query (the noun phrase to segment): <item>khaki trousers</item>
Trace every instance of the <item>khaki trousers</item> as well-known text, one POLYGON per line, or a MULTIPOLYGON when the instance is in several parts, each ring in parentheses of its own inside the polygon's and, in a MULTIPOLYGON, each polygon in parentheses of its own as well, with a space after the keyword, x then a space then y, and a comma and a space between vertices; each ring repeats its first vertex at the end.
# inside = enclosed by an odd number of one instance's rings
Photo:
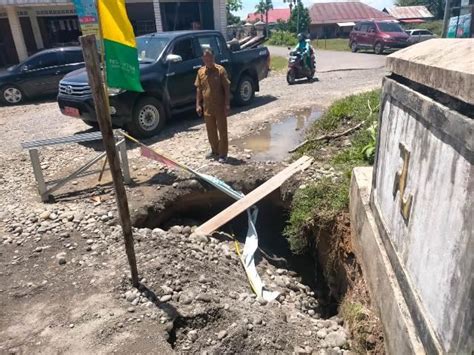
POLYGON ((204 119, 206 124, 206 128, 209 142, 210 143, 212 152, 219 155, 219 157, 227 157, 228 151, 228 142, 227 121, 227 117, 223 114, 218 115, 204 115, 204 119))

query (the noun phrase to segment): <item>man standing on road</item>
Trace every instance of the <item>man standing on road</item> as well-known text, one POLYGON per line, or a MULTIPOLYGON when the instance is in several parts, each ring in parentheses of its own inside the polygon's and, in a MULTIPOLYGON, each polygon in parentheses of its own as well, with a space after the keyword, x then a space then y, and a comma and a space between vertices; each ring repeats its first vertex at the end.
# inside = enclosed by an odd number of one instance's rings
POLYGON ((227 160, 228 146, 227 118, 230 108, 230 82, 228 78, 226 70, 222 66, 215 64, 214 54, 211 48, 203 48, 203 58, 204 65, 198 71, 195 84, 197 90, 196 99, 196 111, 199 116, 204 116, 208 138, 211 148, 211 153, 206 157, 215 159, 224 164, 227 160))

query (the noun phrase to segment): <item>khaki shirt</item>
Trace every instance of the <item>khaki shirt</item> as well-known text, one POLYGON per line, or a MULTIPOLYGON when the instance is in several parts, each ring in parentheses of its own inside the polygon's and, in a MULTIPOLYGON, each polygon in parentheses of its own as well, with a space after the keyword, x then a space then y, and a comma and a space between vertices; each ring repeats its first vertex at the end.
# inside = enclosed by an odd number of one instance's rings
POLYGON ((229 92, 230 81, 229 80, 225 68, 219 65, 215 64, 214 68, 207 68, 205 65, 198 70, 195 85, 201 92, 203 97, 203 112, 205 116, 218 115, 225 115, 225 107, 227 103, 225 101, 225 91, 229 92))

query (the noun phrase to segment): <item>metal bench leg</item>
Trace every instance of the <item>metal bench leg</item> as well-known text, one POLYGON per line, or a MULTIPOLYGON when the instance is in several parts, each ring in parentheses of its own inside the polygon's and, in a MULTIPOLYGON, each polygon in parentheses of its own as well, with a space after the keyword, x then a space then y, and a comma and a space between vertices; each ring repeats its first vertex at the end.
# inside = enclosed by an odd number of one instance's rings
POLYGON ((39 158, 38 150, 36 149, 30 149, 29 152, 30 158, 32 165, 35 178, 36 181, 38 186, 38 191, 41 197, 42 202, 43 201, 47 201, 48 199, 48 194, 46 194, 46 185, 42 171, 39 158))
POLYGON ((125 185, 126 184, 130 184, 132 181, 130 176, 128 160, 126 144, 126 141, 124 137, 118 144, 120 154, 121 158, 122 171, 125 185))

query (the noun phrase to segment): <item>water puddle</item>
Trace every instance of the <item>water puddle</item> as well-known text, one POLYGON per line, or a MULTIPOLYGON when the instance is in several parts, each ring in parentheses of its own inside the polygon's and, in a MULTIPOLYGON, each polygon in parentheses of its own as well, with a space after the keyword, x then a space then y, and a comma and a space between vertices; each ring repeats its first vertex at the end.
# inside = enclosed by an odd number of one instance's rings
POLYGON ((306 129, 315 121, 320 118, 322 112, 317 109, 312 109, 308 110, 302 110, 291 114, 283 120, 266 125, 261 129, 243 138, 233 140, 231 144, 248 152, 252 155, 252 159, 259 161, 268 161, 266 160, 278 161, 282 160, 289 156, 288 151, 295 147, 302 141, 306 129))

